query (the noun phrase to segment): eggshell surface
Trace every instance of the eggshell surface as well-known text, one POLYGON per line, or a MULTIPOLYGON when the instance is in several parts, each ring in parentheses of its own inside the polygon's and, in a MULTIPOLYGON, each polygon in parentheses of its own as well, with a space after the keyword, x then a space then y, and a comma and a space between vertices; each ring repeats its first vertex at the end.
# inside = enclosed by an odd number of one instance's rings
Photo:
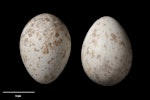
POLYGON ((24 28, 21 35, 20 40, 20 52, 23 63, 28 72, 33 79, 39 83, 43 84, 47 84, 53 82, 61 73, 65 67, 69 58, 70 53, 71 49, 71 40, 69 32, 67 28, 60 19, 55 16, 51 14, 45 13, 44 13, 36 16, 31 19, 24 28))
POLYGON ((113 18, 109 16, 104 16, 99 19, 92 25, 87 34, 84 40, 82 47, 81 53, 81 57, 83 68, 88 77, 94 82, 101 85, 106 86, 111 86, 116 84, 120 82, 126 77, 130 70, 132 63, 132 50, 130 42, 128 37, 126 33, 120 24, 113 18))

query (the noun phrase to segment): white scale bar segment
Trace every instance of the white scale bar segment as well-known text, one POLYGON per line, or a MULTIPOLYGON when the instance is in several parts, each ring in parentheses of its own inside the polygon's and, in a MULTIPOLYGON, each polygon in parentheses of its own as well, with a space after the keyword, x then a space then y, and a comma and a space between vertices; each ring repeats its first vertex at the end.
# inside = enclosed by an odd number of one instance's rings
POLYGON ((35 93, 35 91, 4 91, 1 93, 35 93))

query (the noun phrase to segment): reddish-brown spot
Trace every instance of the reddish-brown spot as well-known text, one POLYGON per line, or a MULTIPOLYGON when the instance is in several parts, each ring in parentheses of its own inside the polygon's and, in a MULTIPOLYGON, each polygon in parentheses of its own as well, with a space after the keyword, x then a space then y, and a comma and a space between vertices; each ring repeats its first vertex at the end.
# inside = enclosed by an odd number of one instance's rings
POLYGON ((111 33, 111 40, 115 41, 116 43, 117 38, 115 34, 111 33))
POLYGON ((125 43, 122 41, 121 42, 120 40, 119 45, 121 45, 125 47, 125 43))
POLYGON ((43 54, 48 54, 49 52, 48 48, 46 46, 43 50, 43 54))
POLYGON ((55 35, 57 38, 59 35, 59 33, 57 31, 55 35))
POLYGON ((53 57, 52 59, 48 61, 48 65, 49 64, 55 59, 53 57))
POLYGON ((50 21, 50 19, 48 18, 46 18, 46 21, 50 21))
POLYGON ((35 48, 34 49, 35 52, 38 52, 41 51, 35 48))
POLYGON ((53 43, 53 45, 57 46, 61 44, 62 43, 62 39, 60 39, 58 40, 56 42, 56 39, 53 43))

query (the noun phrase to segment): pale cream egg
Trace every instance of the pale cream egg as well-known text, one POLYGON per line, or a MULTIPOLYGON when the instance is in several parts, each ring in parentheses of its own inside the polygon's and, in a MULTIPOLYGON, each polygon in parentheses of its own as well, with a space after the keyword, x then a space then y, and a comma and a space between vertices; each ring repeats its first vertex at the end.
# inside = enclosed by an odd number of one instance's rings
POLYGON ((130 42, 128 37, 126 33, 120 24, 113 18, 109 16, 104 16, 99 19, 92 25, 87 34, 84 40, 82 47, 81 53, 81 57, 83 68, 88 77, 93 81, 98 84, 105 86, 111 86, 116 84, 123 80, 128 74, 130 70, 132 62, 132 50, 130 42))
POLYGON ((21 35, 20 40, 20 52, 23 63, 28 72, 34 80, 35 80, 39 83, 43 84, 47 84, 53 82, 61 73, 65 67, 69 58, 71 50, 71 40, 69 32, 67 28, 63 22, 58 18, 55 16, 51 14, 45 13, 41 14, 40 14, 31 19, 24 28, 21 35))

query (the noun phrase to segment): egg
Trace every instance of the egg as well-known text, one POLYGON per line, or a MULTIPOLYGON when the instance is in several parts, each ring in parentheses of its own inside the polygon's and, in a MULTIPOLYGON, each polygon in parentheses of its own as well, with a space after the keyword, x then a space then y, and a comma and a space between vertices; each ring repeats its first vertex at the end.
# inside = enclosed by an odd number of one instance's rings
POLYGON ((130 41, 125 31, 121 25, 113 18, 109 16, 104 16, 94 22, 94 23, 89 30, 83 42, 81 53, 81 57, 83 68, 87 76, 94 82, 100 85, 105 86, 112 86, 117 84, 123 80, 128 74, 131 68, 132 62, 132 49, 130 41))
POLYGON ((67 63, 70 55, 71 49, 71 38, 68 30, 64 23, 58 18, 54 15, 46 13, 42 13, 32 18, 27 24, 24 28, 20 37, 20 54, 24 65, 27 71, 33 79, 39 83, 44 84, 48 84, 52 82, 57 79, 60 74, 61 74, 67 63))

